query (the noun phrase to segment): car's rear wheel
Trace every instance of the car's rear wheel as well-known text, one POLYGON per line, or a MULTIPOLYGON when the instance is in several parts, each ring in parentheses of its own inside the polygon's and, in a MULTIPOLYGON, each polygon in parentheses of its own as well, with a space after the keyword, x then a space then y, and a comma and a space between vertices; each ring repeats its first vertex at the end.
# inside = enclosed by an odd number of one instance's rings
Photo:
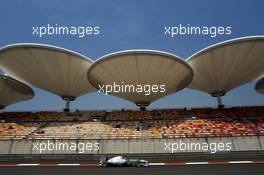
POLYGON ((143 166, 142 165, 141 162, 137 162, 136 166, 139 167, 143 166))

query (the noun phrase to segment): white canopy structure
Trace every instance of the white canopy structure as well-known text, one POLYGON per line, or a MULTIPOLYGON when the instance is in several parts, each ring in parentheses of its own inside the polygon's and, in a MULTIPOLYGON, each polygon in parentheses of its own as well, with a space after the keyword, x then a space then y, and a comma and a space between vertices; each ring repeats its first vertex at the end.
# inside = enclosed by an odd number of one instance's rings
POLYGON ((7 76, 1 75, 0 76, 0 109, 4 109, 7 106, 14 103, 21 101, 28 100, 32 98, 33 98, 34 94, 33 90, 28 86, 25 84, 7 76))
POLYGON ((264 94, 264 78, 263 78, 259 80, 256 85, 255 88, 257 92, 264 94))
POLYGON ((214 97, 218 97, 218 105, 222 107, 221 97, 227 92, 239 86, 249 82, 259 77, 263 74, 264 66, 264 36, 252 36, 225 41, 206 48, 196 53, 190 57, 187 61, 192 68, 194 72, 194 77, 192 82, 189 87, 198 90, 203 91, 210 94, 214 97))
POLYGON ((152 102, 164 96, 171 94, 180 90, 188 86, 192 79, 193 75, 192 69, 190 67, 186 62, 178 57, 178 56, 163 52, 151 50, 128 50, 110 54, 102 57, 95 62, 90 68, 87 75, 88 79, 93 86, 98 89, 104 85, 114 84, 114 82, 120 85, 129 85, 133 86, 142 85, 165 85, 165 92, 150 93, 148 96, 142 93, 120 92, 112 92, 111 94, 122 98, 130 101, 134 103, 143 109, 147 106, 152 102))
POLYGON ((72 51, 62 48, 54 46, 42 44, 21 43, 19 44, 9 45, 1 48, 0 53, 0 66, 4 71, 8 75, 23 82, 45 90, 61 97, 66 101, 66 106, 65 110, 69 110, 69 106, 70 102, 74 100, 78 97, 84 94, 91 92, 95 90, 91 84, 87 80, 87 71, 92 63, 92 60, 82 55, 72 51))

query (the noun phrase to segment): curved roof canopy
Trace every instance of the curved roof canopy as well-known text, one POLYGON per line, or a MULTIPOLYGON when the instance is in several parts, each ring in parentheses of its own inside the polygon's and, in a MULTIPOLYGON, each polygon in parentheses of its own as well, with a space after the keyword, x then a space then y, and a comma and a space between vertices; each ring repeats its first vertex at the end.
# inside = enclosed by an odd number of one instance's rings
POLYGON ((87 80, 86 74, 92 62, 89 58, 72 51, 62 48, 49 45, 25 43, 9 45, 0 49, 0 67, 9 75, 21 81, 35 86, 55 94, 63 98, 64 100, 71 101, 80 96, 84 94, 95 90, 90 84, 87 80))
POLYGON ((165 92, 161 92, 161 91, 153 93, 154 91, 148 95, 145 93, 139 93, 132 90, 131 91, 113 92, 111 94, 133 102, 141 107, 148 106, 152 102, 162 97, 178 91, 182 89, 187 86, 191 82, 193 74, 191 68, 186 62, 182 60, 177 56, 167 53, 158 51, 148 50, 129 50, 114 53, 104 56, 95 62, 90 68, 87 75, 89 81, 95 88, 99 89, 104 85, 113 85, 115 81, 115 83, 121 86, 130 85, 134 87, 141 87, 147 85, 159 85, 157 86, 165 85, 165 92))
POLYGON ((264 94, 264 77, 258 81, 255 87, 256 91, 260 93, 264 94))
POLYGON ((263 74, 264 66, 264 37, 260 36, 254 36, 252 37, 247 37, 225 41, 212 46, 206 48, 191 56, 187 61, 192 68, 194 72, 194 77, 189 87, 191 88, 209 93, 213 96, 223 96, 227 92, 241 85, 249 82, 259 77, 263 74))
POLYGON ((2 109, 9 105, 20 101, 27 100, 33 98, 34 94, 33 90, 28 86, 12 78, 2 75, 0 75, 0 109, 2 109))

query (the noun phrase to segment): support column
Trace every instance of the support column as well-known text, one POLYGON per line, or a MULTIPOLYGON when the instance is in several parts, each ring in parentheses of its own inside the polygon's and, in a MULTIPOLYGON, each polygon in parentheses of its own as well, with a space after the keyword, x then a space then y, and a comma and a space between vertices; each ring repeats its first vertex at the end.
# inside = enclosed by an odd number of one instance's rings
POLYGON ((70 110, 70 101, 71 100, 67 99, 65 105, 64 111, 67 112, 71 111, 70 110))
POLYGON ((71 96, 62 96, 62 99, 66 101, 65 105, 64 112, 69 112, 70 110, 70 102, 75 100, 75 97, 71 96))
POLYGON ((218 94, 217 99, 218 107, 222 107, 223 106, 221 96, 219 95, 218 94))
POLYGON ((221 97, 225 95, 225 92, 219 91, 221 92, 215 92, 211 93, 212 96, 217 98, 218 109, 219 108, 223 108, 224 106, 222 102, 222 101, 221 97))
POLYGON ((135 104, 139 107, 141 111, 146 110, 146 107, 149 106, 150 103, 146 102, 139 102, 141 103, 137 103, 135 104))

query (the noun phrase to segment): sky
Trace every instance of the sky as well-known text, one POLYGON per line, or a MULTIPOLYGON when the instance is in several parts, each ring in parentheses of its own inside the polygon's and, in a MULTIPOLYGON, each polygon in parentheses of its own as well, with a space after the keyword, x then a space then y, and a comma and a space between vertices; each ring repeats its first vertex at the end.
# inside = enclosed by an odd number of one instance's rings
MULTIPOLYGON (((246 36, 259 35, 264 35, 263 11, 264 1, 260 0, 243 0, 237 1, 223 0, 219 1, 207 0, 158 0, 154 1, 148 0, 78 0, 74 1, 60 0, 49 0, 41 1, 29 0, 25 1, 21 0, 0 0, 0 47, 8 44, 25 42, 42 43, 63 47, 85 55, 94 60, 106 54, 113 52, 130 49, 147 49, 158 50, 173 53, 185 59, 201 49, 213 44, 229 39, 246 36), (77 37, 54 36, 49 36, 39 37, 32 34, 32 26, 46 26, 47 24, 73 26, 100 26, 100 34, 81 38, 77 37), (164 26, 176 26, 180 24, 198 26, 232 26, 232 35, 221 35, 214 38, 207 36, 180 36, 172 38, 164 35, 164 26)), ((151 104, 149 108, 171 108, 194 107, 216 107, 216 99, 205 93, 185 88, 179 92, 156 101, 151 104)), ((94 92, 80 97, 70 105, 72 109, 99 110, 105 109, 138 108, 134 104, 125 100, 115 97, 94 92)), ((9 111, 24 111, 61 110, 64 106, 64 102, 58 96, 34 87, 35 97, 31 100, 20 102, 9 106, 4 110, 9 111)), ((255 92, 254 88, 256 81, 243 85, 229 92, 223 97, 223 101, 226 106, 241 106, 264 105, 264 96, 255 92)))

